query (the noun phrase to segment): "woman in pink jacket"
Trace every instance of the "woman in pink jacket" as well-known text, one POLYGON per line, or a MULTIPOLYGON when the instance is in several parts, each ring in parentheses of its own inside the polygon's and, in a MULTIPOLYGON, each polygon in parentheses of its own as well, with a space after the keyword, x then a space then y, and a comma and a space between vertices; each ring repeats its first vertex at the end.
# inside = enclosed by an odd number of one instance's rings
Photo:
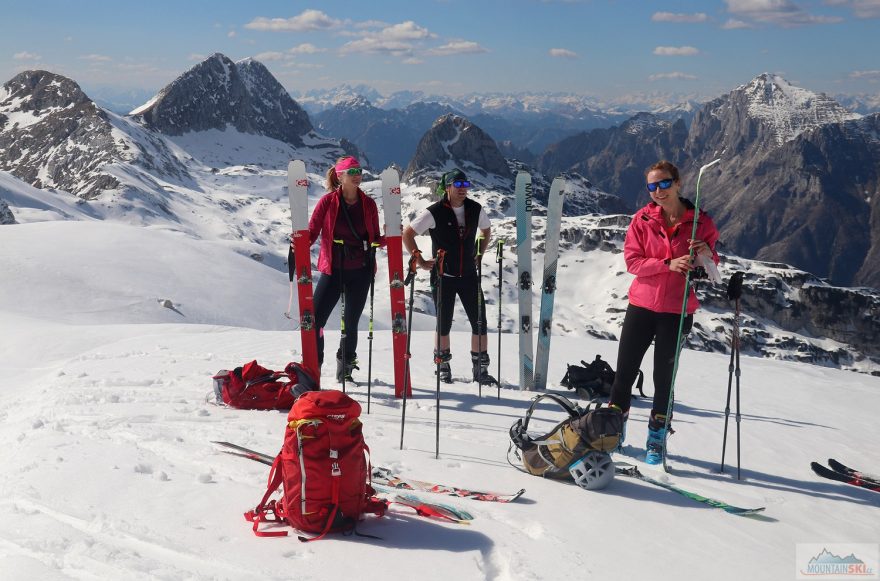
MULTIPOLYGON (((620 337, 616 375, 611 394, 610 405, 620 410, 627 420, 631 398, 631 388, 645 354, 653 341, 655 345, 653 379, 655 392, 649 424, 646 460, 649 464, 661 463, 668 433, 666 420, 675 356, 680 347, 676 344, 683 300, 686 272, 694 270, 689 254, 692 249, 696 260, 712 260, 716 265, 719 259, 714 247, 719 237, 717 229, 709 215, 700 212, 697 224, 696 236, 692 239, 695 210, 693 203, 679 195, 681 186, 678 168, 668 161, 660 161, 646 170, 646 186, 652 200, 635 214, 627 231, 624 248, 624 256, 628 271, 636 276, 629 289, 629 302, 620 337)), ((687 315, 684 321, 681 346, 692 326, 694 313, 699 305, 692 285, 687 300, 687 315)))
POLYGON ((358 322, 364 308, 375 269, 373 245, 385 246, 385 239, 379 233, 377 203, 360 189, 362 170, 356 157, 341 157, 327 172, 327 192, 318 202, 312 213, 309 223, 310 237, 312 244, 320 238, 318 269, 321 273, 314 292, 315 317, 318 334, 319 363, 323 364, 324 354, 323 328, 343 293, 345 305, 344 321, 346 332, 344 342, 345 362, 342 357, 343 349, 342 339, 338 350, 336 379, 350 381, 353 369, 357 369, 358 322))

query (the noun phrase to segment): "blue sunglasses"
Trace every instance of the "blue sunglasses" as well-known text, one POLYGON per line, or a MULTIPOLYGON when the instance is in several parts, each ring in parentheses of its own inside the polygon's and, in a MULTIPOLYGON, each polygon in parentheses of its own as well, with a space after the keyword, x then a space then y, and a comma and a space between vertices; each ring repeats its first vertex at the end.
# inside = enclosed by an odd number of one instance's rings
POLYGON ((669 189, 673 185, 674 181, 672 178, 668 179, 661 180, 657 182, 647 183, 646 185, 648 192, 655 192, 658 188, 664 190, 669 189))
POLYGON ((457 180, 452 182, 452 185, 457 188, 467 188, 471 187, 471 182, 467 181, 466 181, 457 180))

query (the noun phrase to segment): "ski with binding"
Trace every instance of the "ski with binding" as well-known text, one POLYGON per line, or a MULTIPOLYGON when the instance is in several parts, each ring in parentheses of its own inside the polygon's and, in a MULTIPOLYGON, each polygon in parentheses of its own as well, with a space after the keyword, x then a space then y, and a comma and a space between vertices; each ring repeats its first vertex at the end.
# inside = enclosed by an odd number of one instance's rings
POLYGON ((637 466, 624 462, 614 462, 615 466, 615 474, 618 475, 636 479, 671 491, 690 499, 707 505, 714 508, 718 508, 728 513, 740 516, 746 516, 756 514, 765 510, 765 507, 751 508, 745 508, 732 505, 720 500, 698 494, 681 488, 673 484, 656 479, 646 475, 639 470, 637 466))
POLYGON ((482 501, 508 503, 514 501, 524 494, 525 488, 513 494, 471 490, 444 484, 440 484, 407 478, 399 475, 384 467, 372 467, 372 481, 381 485, 400 490, 408 490, 418 492, 427 492, 482 501))
POLYGON ((538 338, 534 371, 534 390, 546 390, 549 363, 550 343, 556 284, 556 276, 559 252, 559 242, 562 211, 565 194, 565 180, 561 178, 555 178, 552 183, 549 195, 545 231, 545 249, 541 299, 538 329, 538 338))
POLYGON ((870 490, 874 492, 880 492, 880 482, 876 482, 872 480, 866 480, 854 475, 838 472, 822 465, 816 462, 811 462, 811 469, 819 476, 827 479, 870 490))
POLYGON ((412 397, 411 384, 407 379, 406 354, 407 335, 405 281, 406 273, 403 268, 402 245, 401 191, 398 172, 390 167, 380 174, 382 194, 390 292, 392 341, 394 368, 395 398, 403 397, 404 385, 409 386, 407 397, 412 397))
POLYGON ((529 173, 521 171, 516 174, 515 188, 516 208, 517 248, 519 323, 519 373, 520 389, 530 391, 534 389, 534 360, 532 312, 531 217, 533 199, 531 177, 529 173))
POLYGON ((311 266, 311 244, 308 226, 309 217, 308 204, 308 180, 305 163, 300 160, 294 160, 288 164, 288 189, 291 218, 294 263, 289 265, 289 274, 291 282, 296 284, 299 306, 299 318, 303 359, 302 364, 311 374, 318 386, 320 386, 320 369, 318 361, 317 332, 314 325, 315 323, 311 266))

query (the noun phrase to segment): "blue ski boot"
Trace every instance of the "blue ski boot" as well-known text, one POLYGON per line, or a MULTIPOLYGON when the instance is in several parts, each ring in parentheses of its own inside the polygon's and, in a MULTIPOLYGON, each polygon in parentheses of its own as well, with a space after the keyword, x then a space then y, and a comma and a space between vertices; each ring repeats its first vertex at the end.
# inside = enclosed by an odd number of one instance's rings
POLYGON ((650 465, 658 465, 662 463, 669 431, 666 422, 666 417, 661 414, 652 414, 649 423, 648 436, 646 444, 646 463, 650 465))

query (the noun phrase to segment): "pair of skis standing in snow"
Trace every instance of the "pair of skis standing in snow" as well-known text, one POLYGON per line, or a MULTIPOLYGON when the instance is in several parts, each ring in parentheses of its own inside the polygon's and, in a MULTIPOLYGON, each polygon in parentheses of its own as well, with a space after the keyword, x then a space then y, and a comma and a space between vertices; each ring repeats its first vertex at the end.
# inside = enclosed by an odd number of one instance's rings
POLYGON ((410 225, 404 236, 412 257, 407 272, 403 272, 399 177, 394 169, 387 170, 381 174, 385 216, 385 236, 379 236, 376 204, 359 189, 363 171, 355 158, 348 156, 340 159, 328 173, 328 194, 323 196, 308 220, 308 183, 303 162, 295 161, 289 165, 289 189, 293 230, 290 277, 298 292, 304 364, 318 378, 323 360, 323 339, 321 331, 337 301, 342 300, 341 342, 337 357, 337 379, 344 387, 356 366, 357 324, 369 293, 370 307, 368 387, 371 377, 375 252, 378 247, 388 246, 396 396, 410 395, 408 330, 406 322, 404 287, 413 280, 416 268, 431 269, 435 303, 438 307, 438 337, 435 358, 440 380, 451 382, 449 335, 455 296, 459 296, 471 321, 473 331, 472 354, 474 380, 482 384, 498 383, 489 373, 484 298, 479 284, 480 262, 491 232, 488 218, 480 205, 467 198, 468 180, 461 170, 445 174, 441 182, 444 197, 410 225), (425 261, 415 245, 415 233, 431 230, 435 253, 442 259, 425 261), (320 238, 322 244, 317 268, 323 274, 312 294, 309 247, 320 238))

